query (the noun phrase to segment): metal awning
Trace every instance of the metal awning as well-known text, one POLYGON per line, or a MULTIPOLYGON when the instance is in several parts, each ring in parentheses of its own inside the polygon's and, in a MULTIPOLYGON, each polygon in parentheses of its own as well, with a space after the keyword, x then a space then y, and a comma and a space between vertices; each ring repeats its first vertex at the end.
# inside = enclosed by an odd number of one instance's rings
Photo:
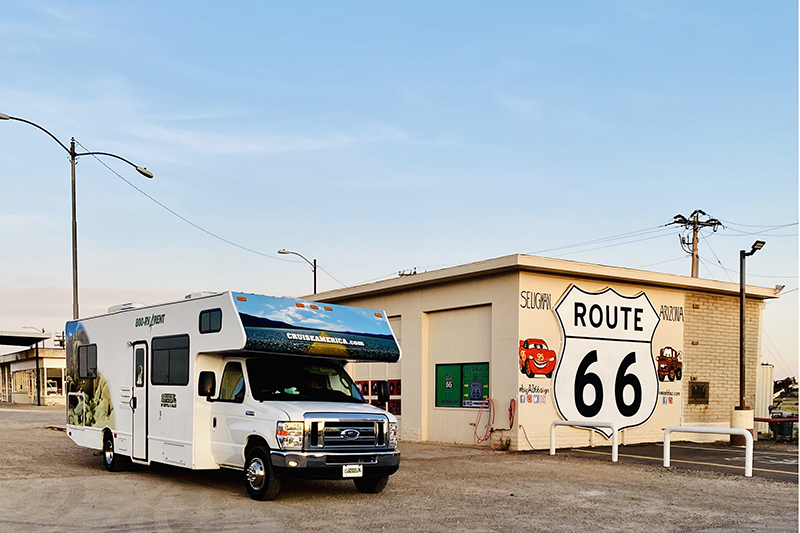
POLYGON ((34 345, 39 342, 50 339, 53 335, 49 333, 15 332, 13 331, 0 331, 0 345, 13 346, 22 346, 29 347, 34 345))

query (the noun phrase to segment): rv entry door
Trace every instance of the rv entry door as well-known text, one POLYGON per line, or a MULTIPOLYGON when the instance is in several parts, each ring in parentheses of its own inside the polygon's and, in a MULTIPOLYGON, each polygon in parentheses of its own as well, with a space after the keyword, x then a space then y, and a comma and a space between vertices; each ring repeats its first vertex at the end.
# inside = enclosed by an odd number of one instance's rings
POLYGON ((134 360, 134 376, 133 391, 131 399, 132 421, 132 458, 147 462, 147 431, 148 427, 147 420, 147 396, 148 370, 147 343, 141 342, 133 344, 134 360))

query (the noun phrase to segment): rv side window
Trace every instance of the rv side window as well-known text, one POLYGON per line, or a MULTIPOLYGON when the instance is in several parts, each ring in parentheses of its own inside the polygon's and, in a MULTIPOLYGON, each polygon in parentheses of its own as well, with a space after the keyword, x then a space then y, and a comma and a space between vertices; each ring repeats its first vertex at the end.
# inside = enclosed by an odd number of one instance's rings
POLYGON ((205 310, 200 312, 199 323, 199 330, 201 334, 211 333, 215 333, 221 330, 222 313, 221 309, 214 309, 212 310, 205 310))
POLYGON ((144 387, 144 376, 145 350, 142 348, 137 348, 135 351, 135 366, 136 370, 135 387, 144 387))
POLYGON ((239 362, 231 362, 226 365, 223 375, 220 387, 220 391, 218 400, 227 401, 231 401, 240 403, 244 401, 245 389, 242 367, 239 362))
POLYGON ((165 337, 155 337, 152 341, 152 360, 151 381, 153 385, 187 385, 189 381, 189 335, 177 335, 165 337))
POLYGON ((83 345, 78 347, 78 362, 79 378, 84 379, 93 379, 97 377, 97 344, 90 344, 88 345, 83 345))

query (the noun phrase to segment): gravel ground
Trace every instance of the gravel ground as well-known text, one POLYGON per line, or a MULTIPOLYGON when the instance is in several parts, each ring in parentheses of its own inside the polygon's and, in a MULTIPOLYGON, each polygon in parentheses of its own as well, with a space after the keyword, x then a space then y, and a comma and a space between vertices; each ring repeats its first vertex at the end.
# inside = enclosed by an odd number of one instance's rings
POLYGON ((111 474, 104 470, 100 456, 73 444, 63 432, 45 428, 49 424, 63 424, 63 409, 0 408, 0 532, 99 531, 319 531, 332 532, 377 531, 483 532, 488 531, 741 531, 798 531, 798 485, 754 478, 643 465, 620 464, 542 453, 502 453, 449 445, 401 443, 402 467, 381 494, 361 495, 350 482, 287 480, 275 502, 255 502, 248 498, 237 471, 192 471, 161 465, 134 467, 131 471, 111 474))

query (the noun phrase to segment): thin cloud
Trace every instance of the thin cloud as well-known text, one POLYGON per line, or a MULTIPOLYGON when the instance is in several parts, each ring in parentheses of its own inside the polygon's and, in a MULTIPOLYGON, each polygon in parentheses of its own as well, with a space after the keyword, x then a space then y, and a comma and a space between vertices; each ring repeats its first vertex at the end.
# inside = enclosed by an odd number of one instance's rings
POLYGON ((521 98, 503 94, 497 94, 495 99, 500 105, 515 115, 526 120, 542 120, 542 107, 539 100, 528 98, 521 98))

